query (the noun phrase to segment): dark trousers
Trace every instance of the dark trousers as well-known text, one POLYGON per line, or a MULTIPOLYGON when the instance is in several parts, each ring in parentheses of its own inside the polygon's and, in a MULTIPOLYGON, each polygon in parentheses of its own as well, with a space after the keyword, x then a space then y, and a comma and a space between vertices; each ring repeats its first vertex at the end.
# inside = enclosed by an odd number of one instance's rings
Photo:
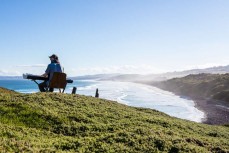
POLYGON ((47 90, 47 88, 49 92, 53 92, 54 90, 54 88, 50 88, 48 89, 47 82, 45 82, 47 81, 43 82, 39 84, 38 85, 40 92, 46 92, 47 90))

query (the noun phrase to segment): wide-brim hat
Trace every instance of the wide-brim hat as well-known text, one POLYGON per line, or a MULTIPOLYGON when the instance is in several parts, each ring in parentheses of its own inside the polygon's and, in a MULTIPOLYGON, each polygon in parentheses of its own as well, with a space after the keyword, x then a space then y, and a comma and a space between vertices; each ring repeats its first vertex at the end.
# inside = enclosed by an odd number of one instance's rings
POLYGON ((52 55, 48 57, 51 58, 58 59, 58 56, 56 54, 52 54, 52 55))

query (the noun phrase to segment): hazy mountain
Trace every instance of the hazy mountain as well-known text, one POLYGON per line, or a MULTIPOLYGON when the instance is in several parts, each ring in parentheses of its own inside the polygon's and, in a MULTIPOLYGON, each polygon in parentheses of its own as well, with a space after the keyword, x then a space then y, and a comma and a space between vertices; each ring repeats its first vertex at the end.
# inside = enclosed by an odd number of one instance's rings
MULTIPOLYGON (((183 71, 178 71, 170 72, 159 74, 139 75, 141 74, 120 74, 116 73, 110 74, 104 74, 88 75, 72 77, 69 78, 76 80, 101 80, 120 81, 126 81, 137 82, 141 82, 146 81, 144 82, 153 81, 160 81, 167 80, 173 78, 177 78, 186 76, 190 74, 211 73, 209 74, 222 74, 229 73, 229 65, 225 66, 222 66, 214 67, 203 69, 195 69, 183 71)), ((22 77, 20 76, 0 76, 0 79, 3 80, 18 79, 22 79, 22 77)))
POLYGON ((211 73, 209 74, 222 74, 229 73, 229 64, 228 66, 224 66, 214 67, 203 69, 195 69, 183 71, 178 71, 170 72, 159 74, 139 75, 141 74, 104 74, 90 75, 75 77, 71 77, 74 79, 82 80, 89 79, 97 80, 116 81, 122 81, 141 82, 156 81, 160 81, 167 80, 173 78, 178 78, 186 76, 190 74, 211 73))
POLYGON ((167 72, 169 73, 160 74, 160 76, 165 77, 168 79, 174 78, 177 77, 182 77, 186 76, 190 74, 198 74, 203 73, 218 74, 222 74, 229 73, 229 65, 225 66, 222 66, 214 67, 203 69, 195 69, 183 71, 167 72))
POLYGON ((109 78, 120 75, 121 74, 98 74, 94 75, 86 75, 82 76, 70 77, 71 79, 76 80, 99 80, 109 78))

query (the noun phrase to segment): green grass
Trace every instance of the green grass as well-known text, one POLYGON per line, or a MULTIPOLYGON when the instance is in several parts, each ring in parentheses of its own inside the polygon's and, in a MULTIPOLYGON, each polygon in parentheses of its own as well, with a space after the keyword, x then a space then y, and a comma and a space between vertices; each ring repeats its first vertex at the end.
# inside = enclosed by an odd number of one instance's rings
POLYGON ((84 96, 53 93, 20 94, 15 92, 0 88, 0 148, 1 152, 174 152, 229 152, 229 126, 212 126, 179 119, 171 117, 163 113, 153 110, 126 106, 116 102, 84 96))

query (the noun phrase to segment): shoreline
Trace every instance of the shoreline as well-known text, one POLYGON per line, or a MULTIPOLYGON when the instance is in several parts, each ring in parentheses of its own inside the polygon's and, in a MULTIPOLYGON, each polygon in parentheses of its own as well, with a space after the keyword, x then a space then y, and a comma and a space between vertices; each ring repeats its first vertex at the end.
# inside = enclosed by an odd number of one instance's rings
POLYGON ((212 125, 222 125, 229 124, 229 103, 222 101, 215 100, 211 99, 204 98, 200 98, 196 96, 192 95, 193 96, 188 96, 173 92, 153 85, 149 83, 141 82, 134 82, 137 83, 143 84, 151 86, 167 91, 174 93, 174 94, 179 96, 182 98, 188 99, 194 101, 195 106, 194 107, 203 112, 205 116, 200 123, 212 125))
MULTIPOLYGON (((165 90, 171 92, 181 97, 186 99, 193 100, 195 105, 194 107, 203 112, 205 116, 202 120, 201 123, 205 124, 214 125, 222 125, 229 124, 229 104, 223 101, 214 100, 212 99, 202 98, 198 98, 194 96, 187 96, 179 94, 176 93, 168 90, 165 90)), ((164 90, 166 89, 161 89, 164 90)), ((152 84, 151 86, 153 86, 152 84)), ((154 87, 156 87, 155 85, 154 87)), ((159 88, 158 86, 157 88, 159 88)))
POLYGON ((209 99, 192 98, 195 103, 195 107, 200 110, 204 112, 205 113, 205 117, 202 122, 203 124, 216 125, 222 125, 229 124, 229 109, 228 105, 224 104, 226 103, 222 101, 220 101, 209 99), (219 105, 221 106, 216 106, 219 105))
MULTIPOLYGON (((175 93, 171 91, 167 90, 165 90, 171 92, 181 97, 186 99, 193 100, 195 105, 194 106, 194 107, 203 112, 205 117, 202 119, 201 123, 205 124, 214 125, 222 125, 229 124, 229 104, 223 101, 219 101, 211 99, 203 98, 198 98, 194 96, 187 96, 175 93)), ((161 89, 164 90, 166 89, 161 89)), ((151 86, 153 86, 152 84, 151 86)), ((155 85, 154 87, 156 87, 155 85)), ((157 88, 159 88, 158 86, 157 88)))

